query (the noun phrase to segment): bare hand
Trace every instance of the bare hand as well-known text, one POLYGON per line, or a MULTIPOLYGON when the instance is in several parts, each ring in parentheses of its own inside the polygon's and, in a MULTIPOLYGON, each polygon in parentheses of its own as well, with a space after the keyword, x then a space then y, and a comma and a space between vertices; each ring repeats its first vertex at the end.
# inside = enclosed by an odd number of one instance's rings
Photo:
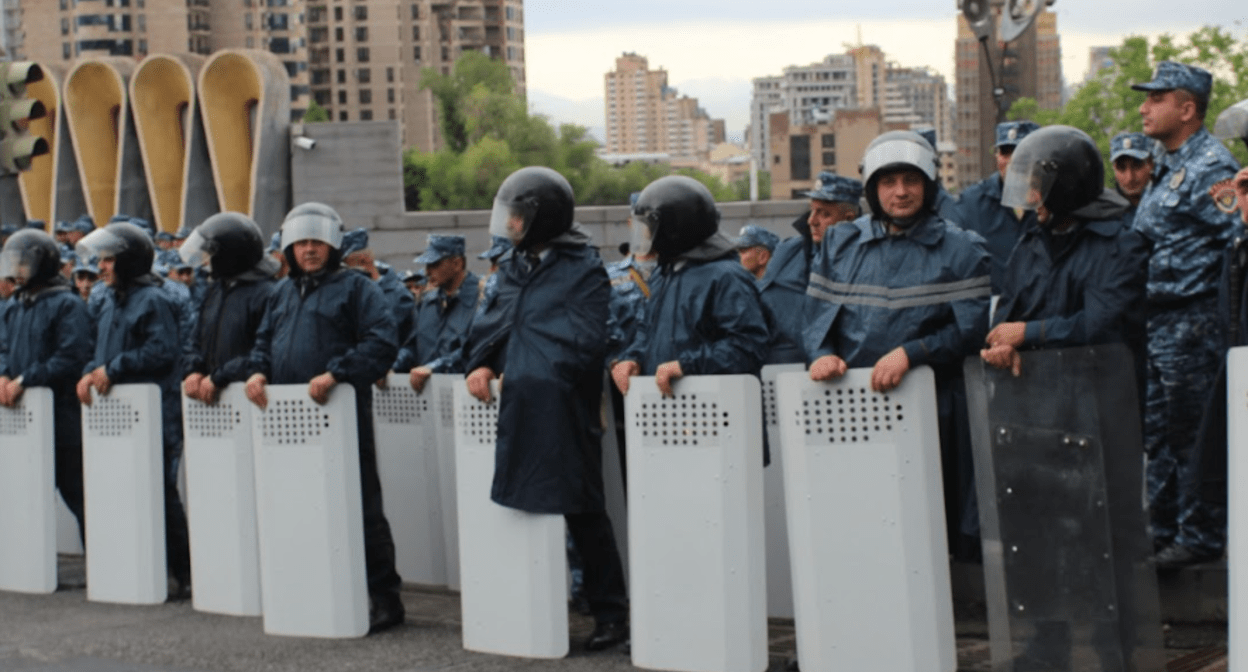
POLYGON ((387 377, 383 376, 377 380, 374 384, 377 388, 382 390, 387 389, 388 385, 387 377))
POLYGON ((0 404, 9 407, 15 407, 20 399, 24 389, 20 383, 5 376, 0 376, 0 404))
POLYGON ((409 376, 409 381, 412 389, 418 393, 422 391, 426 383, 433 374, 433 371, 427 367, 422 366, 411 369, 409 376))
POLYGON ((309 381, 308 391, 310 398, 318 404, 323 405, 328 402, 331 390, 338 383, 332 373, 326 372, 315 377, 309 381))
POLYGON ((833 355, 825 355, 817 359, 811 364, 810 371, 810 379, 816 381, 824 381, 837 379, 845 375, 848 369, 847 365, 840 357, 833 355))
POLYGON ((485 403, 490 403, 493 401, 490 389, 490 382, 497 376, 490 368, 482 366, 478 368, 469 374, 466 381, 469 393, 476 398, 485 403))
POLYGON ((636 376, 640 375, 640 367, 638 363, 630 360, 617 362, 611 369, 611 374, 613 382, 623 395, 627 395, 630 384, 630 378, 636 376))
POLYGON ((7 387, 10 380, 7 376, 0 376, 0 405, 9 406, 13 405, 8 399, 7 387))
POLYGON ((104 366, 100 366, 90 374, 92 379, 92 384, 100 395, 106 395, 111 388, 111 381, 107 374, 104 366))
POLYGON ((1017 377, 1021 375, 1021 357, 1016 349, 1011 346, 1002 344, 981 350, 981 357, 985 362, 994 367, 1000 369, 1010 369, 1013 375, 1017 377))
POLYGON ((1233 179, 1233 183, 1237 196, 1237 201, 1243 222, 1248 225, 1248 166, 1239 171, 1233 179))
POLYGON ((673 381, 683 376, 683 372, 679 361, 670 361, 659 365, 656 370, 655 377, 656 384, 662 395, 666 397, 674 397, 673 388, 673 381))
POLYGON ((210 376, 205 376, 199 386, 199 400, 206 404, 215 404, 218 398, 219 390, 212 380, 210 376))
POLYGON ((1022 322, 1009 322, 998 325, 990 331, 986 338, 986 342, 989 348, 1000 345, 1007 345, 1016 349, 1024 344, 1026 327, 1026 323, 1022 322))
POLYGON ((873 369, 871 384, 873 390, 880 392, 887 392, 899 386, 905 374, 911 368, 908 356, 903 348, 898 347, 888 353, 878 361, 873 369))
POLYGON ((86 374, 81 378, 76 387, 76 394, 80 402, 84 405, 89 406, 92 404, 91 388, 91 374, 86 374))
POLYGON ((183 391, 186 396, 193 399, 200 400, 200 384, 205 378, 203 374, 199 373, 192 373, 185 378, 183 384, 183 391))
POLYGON ((258 373, 253 375, 247 380, 245 388, 245 395, 250 401, 262 410, 267 409, 267 395, 266 390, 267 378, 262 374, 258 373))

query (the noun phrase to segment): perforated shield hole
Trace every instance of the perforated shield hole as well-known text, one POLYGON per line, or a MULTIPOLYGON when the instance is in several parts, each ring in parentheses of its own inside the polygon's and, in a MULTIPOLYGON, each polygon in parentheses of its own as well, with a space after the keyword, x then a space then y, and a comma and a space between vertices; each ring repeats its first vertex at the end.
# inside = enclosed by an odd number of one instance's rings
POLYGON ((186 426, 190 435, 197 438, 220 438, 232 435, 243 422, 241 411, 229 403, 220 402, 212 405, 197 403, 188 403, 186 410, 186 426))
POLYGON ((419 395, 409 387, 405 388, 397 388, 375 389, 373 397, 374 417, 383 424, 412 425, 419 424, 429 413, 429 402, 427 397, 419 395))
POLYGON ((719 404, 717 395, 705 393, 678 394, 673 398, 665 398, 658 394, 645 395, 633 419, 641 433, 643 445, 649 447, 672 446, 719 446, 722 436, 730 425, 728 414, 719 404))
POLYGON ((822 388, 803 393, 801 409, 796 411, 798 424, 804 429, 808 444, 833 443, 853 443, 889 441, 902 426, 905 418, 903 405, 890 395, 876 393, 866 387, 839 387, 834 389, 822 388))
POLYGON ((763 410, 765 427, 773 427, 778 425, 777 407, 776 380, 772 379, 762 381, 763 410))
POLYGON ((97 397, 90 406, 86 407, 86 422, 88 434, 104 437, 118 437, 131 435, 135 426, 141 418, 141 413, 127 401, 113 397, 97 397))
POLYGON ((447 427, 452 427, 454 420, 454 411, 455 397, 453 388, 441 388, 438 400, 438 412, 440 420, 447 427))
POLYGON ((331 426, 331 416, 321 407, 308 400, 282 400, 271 402, 262 416, 261 427, 263 443, 282 445, 305 444, 319 440, 331 426))
POLYGON ((33 422, 33 413, 22 404, 15 408, 0 408, 0 436, 25 436, 28 432, 29 427, 33 422))
POLYGON ((480 445, 491 446, 495 445, 497 436, 498 408, 497 401, 487 405, 475 399, 468 399, 460 410, 459 418, 464 436, 480 445))

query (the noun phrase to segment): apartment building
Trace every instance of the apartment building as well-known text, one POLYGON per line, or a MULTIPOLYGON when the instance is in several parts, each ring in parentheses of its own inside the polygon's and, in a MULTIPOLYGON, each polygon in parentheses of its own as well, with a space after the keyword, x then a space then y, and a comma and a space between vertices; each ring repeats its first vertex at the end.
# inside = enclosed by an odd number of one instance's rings
POLYGON ((662 69, 650 70, 647 58, 633 53, 626 53, 617 59, 615 69, 604 75, 606 135, 605 151, 612 154, 668 154, 674 163, 702 162, 708 159, 711 149, 724 140, 725 128, 723 119, 712 119, 695 98, 684 96, 668 85, 668 72, 662 69))

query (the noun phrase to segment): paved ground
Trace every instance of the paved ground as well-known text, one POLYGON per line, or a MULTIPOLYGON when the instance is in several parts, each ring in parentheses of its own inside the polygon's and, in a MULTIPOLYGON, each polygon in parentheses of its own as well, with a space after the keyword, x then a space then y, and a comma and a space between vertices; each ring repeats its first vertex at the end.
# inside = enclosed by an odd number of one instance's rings
MULTIPOLYGON (((622 651, 587 654, 579 644, 593 626, 588 618, 572 615, 572 651, 565 660, 533 661, 472 653, 461 649, 458 596, 445 591, 408 587, 403 594, 408 613, 407 624, 379 635, 358 640, 321 640, 264 636, 260 619, 219 616, 194 612, 189 602, 146 607, 118 606, 87 602, 82 587, 61 590, 51 596, 31 596, 0 592, 0 671, 51 672, 347 672, 356 670, 373 672, 591 671, 635 670, 622 651)), ((1225 672, 1225 624, 1171 624, 1166 631, 1172 672, 1225 672)), ((987 630, 981 610, 972 605, 958 608, 959 669, 965 672, 989 672, 987 630)), ((770 631, 772 670, 780 670, 795 648, 792 623, 773 622, 770 631)), ((81 560, 62 557, 62 585, 81 585, 81 560)))

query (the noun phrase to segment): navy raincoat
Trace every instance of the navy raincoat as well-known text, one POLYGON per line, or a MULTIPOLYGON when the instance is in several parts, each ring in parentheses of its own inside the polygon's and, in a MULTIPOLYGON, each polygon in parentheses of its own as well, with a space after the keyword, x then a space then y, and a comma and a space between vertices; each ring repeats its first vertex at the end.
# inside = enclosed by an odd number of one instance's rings
POLYGON ((440 289, 427 292, 422 296, 420 308, 416 312, 416 325, 401 348, 394 366, 395 371, 406 372, 417 366, 426 365, 438 373, 462 373, 462 357, 459 352, 470 325, 477 310, 480 278, 468 271, 455 294, 449 296, 440 289))
POLYGON ((232 382, 247 380, 250 369, 249 357, 270 296, 277 285, 273 275, 276 265, 268 266, 269 256, 260 262, 265 268, 258 267, 233 278, 213 280, 207 287, 192 341, 192 347, 183 359, 183 377, 196 372, 210 377, 214 385, 220 389, 232 382))
POLYGON ((765 363, 806 363, 805 355, 801 343, 806 318, 805 311, 806 293, 810 270, 810 263, 815 246, 811 237, 807 214, 803 214, 791 224, 799 234, 786 239, 777 245, 763 277, 758 283, 763 303, 771 315, 773 327, 765 363))
POLYGON ((483 366, 506 376, 500 397, 495 474, 490 498, 501 505, 533 513, 564 514, 592 513, 604 511, 601 438, 602 367, 607 348, 609 281, 598 252, 588 245, 588 237, 576 226, 554 240, 534 264, 526 254, 513 251, 503 256, 483 299, 481 310, 470 328, 465 350, 468 373, 483 366))
POLYGON ((1021 221, 1013 210, 1001 204, 1003 182, 999 174, 994 174, 962 191, 959 202, 960 220, 956 222, 962 228, 980 234, 984 239, 992 261, 992 285, 994 293, 1000 293, 1006 270, 1006 264, 1013 249, 1024 231, 1037 224, 1034 211, 1024 211, 1021 221))

